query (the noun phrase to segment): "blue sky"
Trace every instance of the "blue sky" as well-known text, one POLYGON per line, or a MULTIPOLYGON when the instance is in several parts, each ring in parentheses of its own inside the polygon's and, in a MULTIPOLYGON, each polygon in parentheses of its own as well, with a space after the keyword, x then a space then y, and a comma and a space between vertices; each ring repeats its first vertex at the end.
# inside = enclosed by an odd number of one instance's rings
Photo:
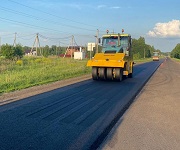
POLYGON ((171 51, 180 41, 180 0, 155 0, 151 1, 147 0, 1 0, 0 5, 0 30, 1 44, 7 43, 13 45, 15 34, 16 33, 16 43, 20 43, 24 46, 32 46, 35 39, 36 33, 39 33, 40 44, 43 46, 46 45, 71 45, 72 34, 77 45, 85 46, 89 42, 95 42, 95 36, 98 28, 100 37, 105 33, 107 29, 111 32, 121 32, 122 28, 127 33, 131 34, 133 38, 137 39, 141 36, 145 38, 147 44, 151 45, 164 52, 171 51))

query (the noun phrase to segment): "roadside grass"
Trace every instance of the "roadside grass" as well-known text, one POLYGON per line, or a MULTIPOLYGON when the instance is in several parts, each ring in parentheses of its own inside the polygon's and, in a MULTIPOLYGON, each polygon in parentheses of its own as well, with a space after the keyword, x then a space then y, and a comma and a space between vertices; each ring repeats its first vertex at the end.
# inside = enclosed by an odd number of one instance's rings
MULTIPOLYGON (((39 57, 25 57, 21 60, 15 61, 6 60, 6 59, 0 57, 0 95, 13 91, 19 90, 38 85, 46 84, 49 83, 65 79, 75 77, 82 75, 91 73, 91 67, 86 67, 87 61, 87 59, 81 60, 76 60, 68 58, 48 57, 49 58, 39 57)), ((152 59, 150 58, 144 58, 146 59, 142 59, 134 60, 134 62, 138 64, 141 63, 152 61, 152 59)))
POLYGON ((0 94, 22 89, 30 87, 37 85, 40 85, 60 80, 74 77, 90 73, 92 68, 86 67, 87 59, 85 60, 76 60, 68 58, 53 58, 31 57, 24 57, 23 59, 16 62, 11 61, 0 58, 0 94))
POLYGON ((143 58, 139 59, 134 59, 134 62, 138 64, 141 63, 149 62, 152 61, 152 58, 143 58))
POLYGON ((180 62, 180 59, 175 58, 171 58, 177 62, 180 62))

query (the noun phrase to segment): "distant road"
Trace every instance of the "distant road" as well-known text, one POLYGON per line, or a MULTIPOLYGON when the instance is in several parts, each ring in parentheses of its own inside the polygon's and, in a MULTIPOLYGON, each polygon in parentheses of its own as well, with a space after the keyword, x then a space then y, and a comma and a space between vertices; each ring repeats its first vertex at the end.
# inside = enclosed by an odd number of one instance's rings
POLYGON ((37 95, 4 105, 0 106, 0 145, 2 150, 19 149, 36 149, 49 150, 70 149, 75 150, 92 148, 93 149, 97 148, 103 139, 131 102, 150 77, 156 70, 159 65, 164 61, 162 60, 155 62, 150 62, 134 66, 134 78, 125 79, 123 82, 99 81, 87 80, 57 89, 52 91, 37 95))

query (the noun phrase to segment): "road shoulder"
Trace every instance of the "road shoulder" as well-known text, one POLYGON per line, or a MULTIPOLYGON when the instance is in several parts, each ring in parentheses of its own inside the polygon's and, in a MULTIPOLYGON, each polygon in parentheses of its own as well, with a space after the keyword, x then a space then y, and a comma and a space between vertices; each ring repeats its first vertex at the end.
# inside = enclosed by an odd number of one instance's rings
POLYGON ((131 149, 135 150, 144 149, 157 149, 170 150, 168 149, 178 150, 180 146, 180 103, 179 99, 180 95, 179 90, 180 80, 180 64, 175 62, 168 58, 159 68, 150 80, 143 89, 134 102, 128 110, 119 121, 113 129, 99 149, 107 150, 112 149, 119 149, 124 150, 131 149))

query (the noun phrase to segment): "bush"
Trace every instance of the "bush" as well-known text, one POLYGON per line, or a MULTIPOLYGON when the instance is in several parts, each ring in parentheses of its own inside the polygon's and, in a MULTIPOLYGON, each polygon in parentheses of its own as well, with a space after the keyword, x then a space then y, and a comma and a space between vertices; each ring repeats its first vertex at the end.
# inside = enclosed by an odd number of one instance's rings
POLYGON ((7 45, 2 45, 1 50, 1 55, 5 57, 6 59, 15 60, 19 59, 23 57, 23 50, 22 46, 18 44, 16 47, 14 47, 10 45, 6 44, 7 45))

